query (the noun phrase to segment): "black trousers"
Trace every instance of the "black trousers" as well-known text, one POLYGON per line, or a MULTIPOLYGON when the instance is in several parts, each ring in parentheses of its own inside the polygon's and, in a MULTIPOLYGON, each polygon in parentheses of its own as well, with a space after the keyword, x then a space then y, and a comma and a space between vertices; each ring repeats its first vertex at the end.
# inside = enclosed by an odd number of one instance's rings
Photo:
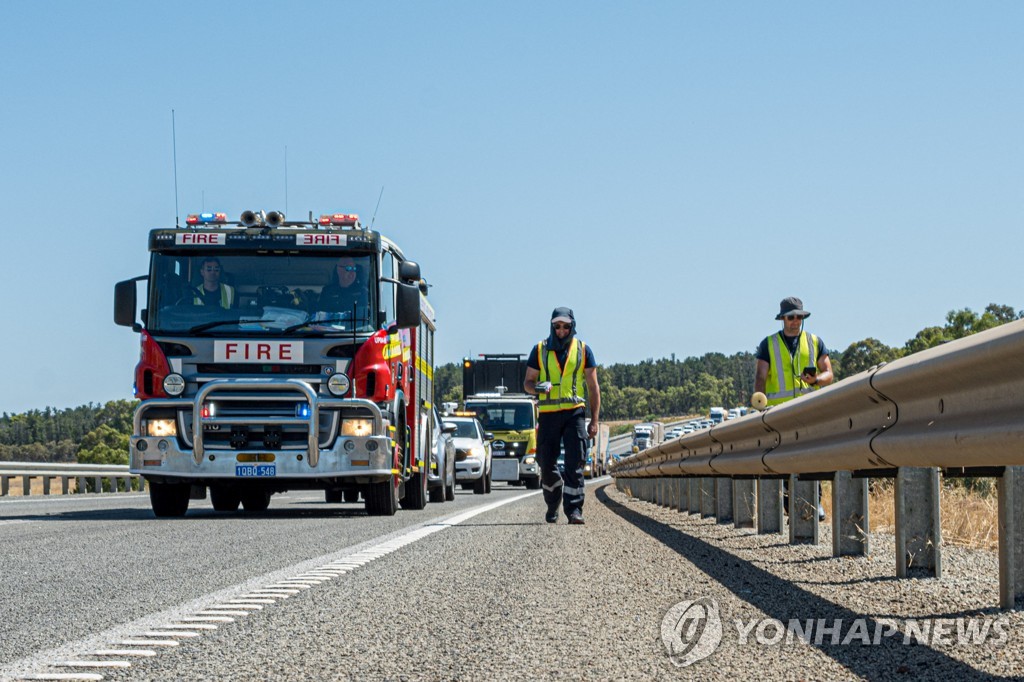
POLYGON ((583 472, 588 439, 585 422, 585 410, 581 408, 541 414, 539 418, 538 437, 538 459, 541 469, 541 480, 544 498, 549 510, 556 510, 560 500, 566 515, 583 510, 585 483, 583 472), (564 446, 565 456, 565 468, 564 475, 559 472, 557 462, 560 452, 560 446, 564 446))

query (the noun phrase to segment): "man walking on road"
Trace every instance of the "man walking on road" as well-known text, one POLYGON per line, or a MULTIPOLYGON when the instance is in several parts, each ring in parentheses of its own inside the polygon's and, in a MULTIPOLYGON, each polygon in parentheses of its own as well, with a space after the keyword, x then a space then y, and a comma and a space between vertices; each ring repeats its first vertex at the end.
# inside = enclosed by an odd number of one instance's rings
POLYGON ((561 307, 552 312, 549 336, 534 347, 528 357, 524 388, 527 393, 537 395, 539 400, 538 453, 544 499, 547 505, 545 520, 549 523, 557 522, 560 501, 570 524, 584 524, 582 510, 585 492, 584 467, 588 439, 597 436, 600 407, 600 393, 593 350, 576 336, 575 321, 572 309, 561 307), (560 445, 565 447, 565 472, 561 475, 557 465, 560 445), (586 424, 586 406, 590 412, 590 423, 586 424), (586 400, 582 397, 586 385, 586 400))
MULTIPOLYGON (((783 322, 783 330, 763 339, 756 352, 757 363, 753 391, 766 394, 768 406, 781 404, 832 383, 834 378, 827 348, 819 337, 803 330, 803 321, 811 314, 803 309, 802 301, 795 297, 787 297, 780 302, 780 311, 775 319, 783 322)), ((819 502, 818 509, 819 520, 824 520, 825 513, 819 502)))

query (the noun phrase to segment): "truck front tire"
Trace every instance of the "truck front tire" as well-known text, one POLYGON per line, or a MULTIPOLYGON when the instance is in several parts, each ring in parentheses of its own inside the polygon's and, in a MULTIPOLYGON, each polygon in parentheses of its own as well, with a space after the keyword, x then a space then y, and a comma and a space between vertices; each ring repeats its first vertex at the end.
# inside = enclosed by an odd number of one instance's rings
POLYGON ((367 513, 372 516, 390 516, 395 514, 398 508, 397 491, 394 479, 396 477, 392 476, 383 481, 368 484, 365 496, 365 505, 367 513))
POLYGON ((173 483, 160 483, 150 482, 149 489, 152 509, 158 518, 182 517, 186 514, 189 504, 191 487, 189 484, 173 483))

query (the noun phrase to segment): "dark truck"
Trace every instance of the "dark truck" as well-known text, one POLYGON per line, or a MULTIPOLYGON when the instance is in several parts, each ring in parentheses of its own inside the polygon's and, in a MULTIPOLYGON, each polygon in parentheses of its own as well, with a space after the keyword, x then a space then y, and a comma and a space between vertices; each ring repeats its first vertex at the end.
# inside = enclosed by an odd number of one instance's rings
POLYGON ((530 489, 540 489, 540 470, 536 458, 537 403, 533 397, 523 392, 527 361, 524 356, 516 354, 479 355, 477 360, 464 358, 463 391, 465 410, 475 415, 482 423, 485 431, 493 434, 492 451, 492 481, 505 481, 512 485, 524 485, 530 489))

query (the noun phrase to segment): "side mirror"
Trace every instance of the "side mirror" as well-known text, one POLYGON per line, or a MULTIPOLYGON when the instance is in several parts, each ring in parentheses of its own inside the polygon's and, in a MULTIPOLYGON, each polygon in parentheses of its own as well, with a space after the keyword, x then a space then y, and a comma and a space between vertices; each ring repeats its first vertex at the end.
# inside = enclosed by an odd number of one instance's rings
POLYGON ((136 315, 136 279, 119 282, 115 285, 114 300, 114 321, 116 325, 137 328, 136 315))
POLYGON ((449 422, 444 422, 441 430, 445 433, 451 434, 456 432, 458 427, 454 424, 449 422))
POLYGON ((421 278, 420 266, 416 262, 410 261, 404 261, 399 264, 399 279, 404 282, 416 282, 418 283, 421 278))
POLYGON ((396 327, 400 329, 417 327, 420 322, 420 292, 418 286, 413 284, 397 284, 397 290, 396 313, 396 327))
POLYGON ((485 441, 493 441, 494 439, 494 434, 490 432, 486 432, 485 431, 484 436, 485 441))

